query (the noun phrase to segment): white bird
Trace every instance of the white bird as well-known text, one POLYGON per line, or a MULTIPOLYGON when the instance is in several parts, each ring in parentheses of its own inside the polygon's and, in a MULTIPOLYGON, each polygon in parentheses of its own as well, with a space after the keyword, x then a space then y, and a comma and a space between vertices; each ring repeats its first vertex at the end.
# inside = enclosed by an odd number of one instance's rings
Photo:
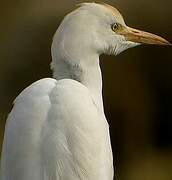
POLYGON ((66 16, 55 34, 52 45, 52 60, 53 78, 48 78, 42 79, 34 83, 27 88, 18 96, 14 102, 14 106, 8 117, 6 125, 3 145, 1 165, 1 180, 113 180, 113 160, 109 132, 109 127, 106 119, 104 113, 102 97, 102 81, 101 72, 99 64, 99 55, 104 54, 112 54, 116 55, 125 50, 143 43, 150 44, 169 45, 170 43, 164 39, 158 36, 131 28, 126 25, 122 16, 117 9, 106 4, 88 3, 84 3, 78 8, 66 16))

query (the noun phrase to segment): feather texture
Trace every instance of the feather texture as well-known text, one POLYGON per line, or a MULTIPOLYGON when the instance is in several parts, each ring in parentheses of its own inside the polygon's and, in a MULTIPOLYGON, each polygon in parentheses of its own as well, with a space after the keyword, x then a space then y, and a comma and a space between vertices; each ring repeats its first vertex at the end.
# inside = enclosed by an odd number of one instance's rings
POLYGON ((36 82, 22 92, 17 98, 13 108, 8 118, 6 128, 3 149, 2 172, 2 180, 85 180, 107 180, 112 179, 113 175, 112 156, 108 126, 107 122, 104 116, 97 108, 88 89, 80 83, 74 80, 66 79, 57 81, 53 79, 47 78, 36 82))

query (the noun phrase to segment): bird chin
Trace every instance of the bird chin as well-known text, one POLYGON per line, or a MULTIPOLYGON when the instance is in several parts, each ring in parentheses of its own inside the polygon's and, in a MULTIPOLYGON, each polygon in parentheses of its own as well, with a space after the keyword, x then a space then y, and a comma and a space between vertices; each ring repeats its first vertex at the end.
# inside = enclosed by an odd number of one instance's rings
POLYGON ((124 41, 126 42, 120 45, 120 46, 116 48, 115 55, 117 55, 126 50, 130 48, 131 48, 141 45, 140 43, 136 43, 131 41, 124 41))
POLYGON ((112 45, 110 46, 106 49, 105 50, 104 54, 111 55, 115 55, 115 56, 126 50, 130 48, 136 47, 136 46, 140 45, 140 43, 136 43, 131 41, 123 41, 123 42, 118 44, 114 46, 112 45))
POLYGON ((135 47, 141 45, 141 43, 134 42, 130 41, 127 41, 130 47, 129 48, 135 47))

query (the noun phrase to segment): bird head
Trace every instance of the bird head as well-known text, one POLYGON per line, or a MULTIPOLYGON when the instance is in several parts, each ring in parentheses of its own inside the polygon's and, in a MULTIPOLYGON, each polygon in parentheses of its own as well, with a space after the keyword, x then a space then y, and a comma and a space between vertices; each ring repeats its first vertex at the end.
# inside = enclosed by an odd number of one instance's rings
MULTIPOLYGON (((54 39, 54 44, 57 45, 65 50, 65 54, 63 50, 63 55, 68 53, 70 57, 77 55, 92 54, 97 53, 98 55, 103 54, 112 54, 116 55, 129 48, 142 44, 170 45, 170 43, 162 37, 146 32, 129 27, 125 23, 123 17, 117 9, 111 6, 106 4, 92 3, 82 3, 79 8, 78 8, 71 13, 67 15, 61 24, 56 33, 54 39)), ((62 52, 60 48, 59 53, 62 52)))

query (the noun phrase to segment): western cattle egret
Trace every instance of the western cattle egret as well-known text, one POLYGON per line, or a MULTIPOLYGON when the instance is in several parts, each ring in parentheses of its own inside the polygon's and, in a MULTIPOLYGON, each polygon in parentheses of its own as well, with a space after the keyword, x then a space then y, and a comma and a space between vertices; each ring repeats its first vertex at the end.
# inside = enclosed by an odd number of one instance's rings
POLYGON ((15 99, 13 108, 7 119, 4 138, 1 165, 1 179, 4 180, 113 180, 113 162, 109 131, 109 127, 106 119, 104 113, 102 98, 102 80, 99 59, 99 54, 112 54, 116 55, 127 49, 138 45, 142 43, 147 44, 169 45, 170 43, 161 37, 145 32, 128 27, 125 23, 122 16, 117 9, 106 4, 90 3, 84 3, 78 8, 66 16, 55 34, 52 45, 52 60, 53 78, 48 78, 42 79, 34 83, 27 88, 15 99))

